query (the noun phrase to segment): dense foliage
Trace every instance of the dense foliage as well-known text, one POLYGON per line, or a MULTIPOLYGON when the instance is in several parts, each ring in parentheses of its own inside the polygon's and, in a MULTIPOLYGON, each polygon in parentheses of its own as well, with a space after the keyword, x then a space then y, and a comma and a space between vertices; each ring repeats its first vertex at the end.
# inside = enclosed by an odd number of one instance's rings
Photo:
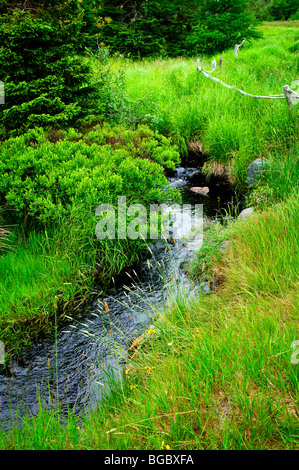
POLYGON ((221 52, 245 39, 257 38, 261 36, 253 27, 255 21, 252 14, 247 8, 248 4, 247 0, 227 0, 223 1, 213 0, 202 0, 196 12, 196 22, 191 35, 188 41, 193 52, 208 53, 221 52))
POLYGON ((100 30, 100 35, 104 41, 111 45, 117 50, 135 57, 142 57, 152 55, 167 55, 174 56, 186 53, 186 38, 190 32, 194 20, 193 16, 198 2, 195 0, 191 0, 182 2, 177 0, 170 1, 134 1, 123 4, 119 0, 103 1, 100 12, 102 17, 107 18, 100 30))
POLYGON ((0 149, 0 199, 15 222, 24 223, 40 221, 47 224, 52 224, 68 214, 74 206, 83 206, 92 216, 99 203, 117 203, 117 197, 122 194, 126 195, 128 204, 135 202, 146 204, 150 202, 161 201, 163 194, 162 189, 167 183, 164 173, 164 168, 173 168, 179 160, 179 154, 170 144, 169 140, 144 126, 140 126, 137 131, 131 131, 120 128, 111 129, 108 125, 102 128, 98 127, 83 135, 74 130, 64 133, 52 134, 52 142, 48 140, 46 134, 41 130, 32 130, 20 137, 7 140, 0 149))
POLYGON ((1 106, 0 120, 2 136, 6 136, 9 132, 22 133, 27 129, 39 126, 65 127, 93 112, 100 114, 98 98, 102 84, 92 85, 91 71, 89 66, 79 57, 74 55, 72 41, 63 27, 60 28, 42 19, 33 19, 28 12, 16 12, 11 16, 1 18, 0 23, 0 75, 5 84, 5 105, 1 106))
POLYGON ((212 0, 200 2, 195 0, 183 1, 174 0, 170 2, 163 0, 158 1, 146 0, 127 2, 123 5, 119 0, 107 1, 103 0, 100 12, 103 17, 108 17, 100 29, 100 35, 104 41, 123 53, 129 53, 135 57, 142 57, 152 55, 173 56, 193 54, 197 51, 208 52, 220 51, 231 46, 236 41, 242 38, 250 39, 257 36, 254 26, 255 22, 253 16, 247 9, 248 5, 247 0, 212 0))
MULTIPOLYGON (((53 331, 55 321, 70 310, 76 309, 89 299, 95 289, 105 289, 113 277, 139 260, 148 242, 140 237, 145 233, 139 227, 138 211, 124 220, 130 233, 129 237, 118 239, 118 196, 125 195, 128 209, 135 203, 143 204, 146 208, 150 203, 158 203, 165 200, 164 186, 168 183, 163 169, 173 168, 179 160, 179 155, 168 139, 144 126, 134 130, 105 125, 92 128, 81 133, 73 129, 68 131, 54 130, 48 133, 41 129, 30 130, 21 136, 8 139, 0 146, 0 204, 3 208, 3 224, 11 226, 13 232, 10 236, 0 227, 0 340, 5 341, 6 351, 20 352, 23 346, 30 344, 36 334, 39 338, 53 331), (96 215, 96 208, 103 203, 111 203, 116 210, 115 231, 112 237, 98 237, 97 230, 101 215, 96 215)), ((106 231, 105 221, 102 230, 106 231)))
POLYGON ((299 0, 252 0, 250 5, 251 9, 254 13, 258 19, 265 21, 273 21, 295 19, 299 20, 299 0))

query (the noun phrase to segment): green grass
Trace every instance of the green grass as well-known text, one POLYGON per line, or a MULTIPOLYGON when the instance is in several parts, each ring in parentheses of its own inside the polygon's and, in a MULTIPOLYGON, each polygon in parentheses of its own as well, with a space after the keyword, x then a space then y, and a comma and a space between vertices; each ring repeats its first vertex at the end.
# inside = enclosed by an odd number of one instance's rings
MULTIPOLYGON (((134 101, 143 100, 150 103, 142 108, 144 114, 148 113, 151 125, 165 135, 171 136, 185 154, 189 142, 199 141, 208 157, 207 170, 213 171, 213 163, 223 164, 231 181, 241 187, 246 176, 244 170, 251 161, 259 157, 268 157, 269 152, 277 148, 282 152, 287 151, 294 141, 298 140, 298 105, 291 116, 285 100, 262 100, 244 96, 208 79, 197 71, 195 56, 194 59, 155 60, 130 63, 126 72, 127 82, 126 89, 129 97, 134 101)), ((223 61, 222 69, 217 68, 212 75, 228 84, 233 85, 249 93, 260 95, 283 94, 283 87, 286 83, 290 85, 299 77, 299 64, 297 51, 290 52, 290 47, 298 41, 298 28, 294 26, 286 28, 279 26, 262 26, 264 37, 260 40, 244 44, 235 58, 232 49, 222 53, 223 61)), ((200 58, 202 67, 210 71, 212 58, 218 60, 218 56, 200 58)))
MULTIPOLYGON (((133 100, 144 98, 144 114, 148 111, 146 103, 151 101, 151 125, 180 144, 181 148, 193 141, 201 143, 208 154, 206 166, 207 172, 224 170, 232 181, 242 188, 248 163, 259 156, 268 158, 270 166, 256 189, 248 195, 248 204, 255 204, 255 212, 246 220, 239 219, 224 226, 213 224, 205 234, 205 242, 191 269, 193 277, 200 280, 204 262, 214 283, 211 294, 191 298, 170 293, 170 304, 162 309, 155 325, 155 333, 145 332, 145 341, 128 361, 122 381, 112 383, 101 406, 78 419, 70 413, 66 420, 58 408, 45 412, 45 404, 41 404, 37 418, 27 417, 9 432, 0 431, 0 449, 107 449, 111 450, 164 449, 185 450, 216 449, 250 450, 269 449, 299 449, 298 400, 299 365, 292 362, 292 342, 298 339, 299 268, 298 245, 299 190, 297 106, 292 114, 284 101, 253 100, 211 83, 197 72, 195 58, 131 63, 128 70, 127 90, 133 100), (221 243, 230 239, 224 251, 221 243)), ((298 57, 287 49, 299 39, 296 24, 263 25, 264 39, 241 48, 237 60, 229 50, 223 54, 223 68, 213 75, 250 93, 282 93, 282 86, 298 78, 298 57)), ((203 58, 201 63, 208 68, 211 58, 203 58)))
POLYGON ((238 222, 233 229, 233 242, 223 256, 222 269, 226 282, 213 294, 189 300, 184 294, 171 297, 170 306, 164 310, 155 325, 155 334, 146 333, 147 339, 128 363, 122 382, 113 384, 103 405, 78 421, 72 415, 65 425, 58 410, 47 414, 42 406, 36 419, 25 419, 22 427, 9 433, 1 433, 0 448, 23 449, 160 449, 163 443, 173 449, 298 449, 298 365, 291 363, 291 343, 297 339, 298 271, 299 262, 295 249, 299 241, 297 226, 299 207, 298 197, 252 216, 252 223, 247 220, 238 222))
MULTIPOLYGON (((90 235, 90 225, 81 223, 85 212, 80 209, 79 214, 60 219, 60 225, 44 231, 32 231, 26 236, 19 230, 15 229, 9 237, 7 245, 8 249, 0 258, 0 338, 5 344, 5 348, 8 358, 10 353, 19 355, 23 347, 29 346, 36 337, 40 339, 54 330, 55 319, 60 320, 67 312, 80 313, 80 308, 86 307, 94 290, 100 291, 108 285, 112 276, 116 276, 121 270, 135 262, 140 258, 141 248, 125 241, 121 242, 94 239, 90 235)), ((86 218, 91 215, 86 211, 86 218)))

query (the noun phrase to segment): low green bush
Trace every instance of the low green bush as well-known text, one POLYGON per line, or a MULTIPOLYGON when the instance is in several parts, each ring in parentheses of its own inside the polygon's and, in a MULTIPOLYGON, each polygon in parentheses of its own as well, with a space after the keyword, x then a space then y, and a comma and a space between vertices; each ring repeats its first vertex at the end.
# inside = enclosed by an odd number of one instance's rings
POLYGON ((135 132, 120 127, 113 129, 108 126, 99 126, 84 135, 73 130, 52 135, 52 139, 59 139, 55 142, 51 142, 43 130, 31 130, 22 136, 5 141, 0 150, 0 202, 6 206, 6 216, 26 226, 30 220, 31 225, 39 221, 45 224, 53 223, 69 213, 73 206, 84 205, 92 214, 100 203, 116 203, 119 195, 127 196, 127 203, 137 202, 144 204, 161 200, 163 194, 162 190, 167 183, 163 168, 174 168, 179 161, 179 155, 168 139, 144 126, 140 126, 135 132))
MULTIPOLYGON (((99 290, 106 288, 110 281, 126 267, 136 263, 142 254, 147 242, 141 239, 118 239, 116 226, 115 239, 97 239, 95 233, 97 221, 95 210, 98 205, 108 203, 117 206, 119 196, 126 196, 128 208, 133 203, 143 204, 160 203, 166 199, 163 190, 167 183, 164 169, 174 167, 179 161, 179 154, 169 140, 146 126, 140 126, 135 130, 107 126, 96 126, 83 134, 75 130, 46 132, 42 129, 30 130, 24 135, 6 140, 0 148, 0 204, 4 206, 4 223, 14 224, 13 233, 5 242, 12 248, 0 256, 0 337, 9 352, 20 352, 21 348, 30 344, 33 337, 47 334, 53 330, 55 315, 59 319, 68 311, 82 305, 90 296, 95 284, 99 290)), ((0 224, 0 251, 4 242, 0 224)))

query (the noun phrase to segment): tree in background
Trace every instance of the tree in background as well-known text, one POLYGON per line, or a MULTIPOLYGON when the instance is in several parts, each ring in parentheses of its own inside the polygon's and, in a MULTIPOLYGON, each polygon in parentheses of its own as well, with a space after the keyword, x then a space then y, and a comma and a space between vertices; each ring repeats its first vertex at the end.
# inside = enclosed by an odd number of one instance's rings
POLYGON ((299 19, 299 0, 252 0, 250 3, 250 7, 253 12, 257 18, 263 21, 274 21, 294 19, 299 19))
POLYGON ((299 0, 272 0, 269 5, 269 9, 268 9, 270 17, 268 17, 268 19, 273 20, 287 20, 293 16, 294 15, 295 15, 299 8, 299 0))
POLYGON ((248 12, 248 0, 196 0, 182 1, 176 0, 168 1, 162 0, 158 1, 148 0, 129 0, 125 2, 102 0, 100 12, 101 16, 111 18, 99 29, 102 40, 123 53, 131 53, 133 57, 143 57, 153 55, 169 56, 188 55, 198 52, 208 52, 221 51, 233 45, 241 38, 251 39, 259 36, 254 28, 255 21, 252 13, 248 12))
POLYGON ((103 41, 120 52, 126 54, 130 53, 134 57, 143 57, 151 55, 160 55, 176 56, 186 53, 186 38, 190 32, 192 27, 194 15, 198 2, 195 0, 184 1, 174 0, 170 1, 162 0, 158 1, 148 0, 130 0, 123 2, 116 0, 109 1, 103 0, 101 4, 100 14, 102 18, 107 18, 100 30, 100 35, 103 41))
POLYGON ((249 10, 247 0, 202 0, 198 8, 196 18, 197 23, 193 30, 191 35, 188 41, 194 53, 204 53, 211 54, 215 52, 220 52, 238 43, 244 39, 258 38, 260 35, 255 28, 257 22, 253 15, 249 10))
POLYGON ((100 94, 99 87, 92 86, 92 77, 90 68, 86 61, 75 54, 84 47, 81 43, 82 11, 77 0, 71 0, 67 2, 60 0, 45 2, 17 2, 8 6, 2 1, 0 8, 3 14, 0 20, 0 77, 5 85, 5 105, 1 105, 0 112, 0 122, 2 138, 21 133, 28 129, 36 126, 49 127, 67 127, 84 118, 96 110, 98 112, 100 94))

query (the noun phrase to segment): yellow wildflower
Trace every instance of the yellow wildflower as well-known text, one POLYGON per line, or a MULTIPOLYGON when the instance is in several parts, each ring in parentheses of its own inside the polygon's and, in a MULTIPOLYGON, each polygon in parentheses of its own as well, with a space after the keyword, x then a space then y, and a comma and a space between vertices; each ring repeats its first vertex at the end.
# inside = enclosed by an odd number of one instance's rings
POLYGON ((154 329, 149 328, 147 331, 147 332, 149 335, 154 334, 156 334, 156 330, 154 329))
POLYGON ((167 444, 165 444, 165 441, 162 441, 161 448, 161 450, 165 450, 163 449, 167 450, 171 450, 171 447, 167 444))
POLYGON ((150 374, 153 369, 155 369, 155 367, 145 366, 145 370, 147 374, 150 374))

